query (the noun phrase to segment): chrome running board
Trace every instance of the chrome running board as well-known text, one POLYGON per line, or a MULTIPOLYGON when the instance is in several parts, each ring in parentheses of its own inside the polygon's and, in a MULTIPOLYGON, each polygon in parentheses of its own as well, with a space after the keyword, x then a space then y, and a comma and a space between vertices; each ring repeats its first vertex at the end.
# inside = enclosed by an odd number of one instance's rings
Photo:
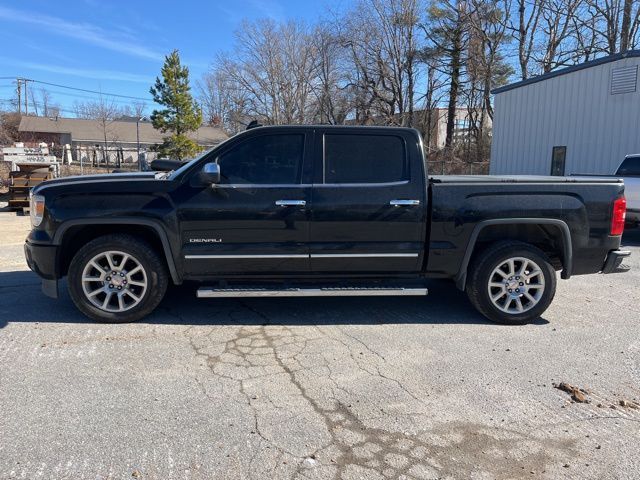
POLYGON ((332 287, 310 288, 282 288, 278 289, 268 288, 224 288, 202 287, 197 290, 197 298, 204 298, 241 297, 295 297, 332 296, 425 296, 429 293, 427 288, 422 288, 354 287, 332 287))

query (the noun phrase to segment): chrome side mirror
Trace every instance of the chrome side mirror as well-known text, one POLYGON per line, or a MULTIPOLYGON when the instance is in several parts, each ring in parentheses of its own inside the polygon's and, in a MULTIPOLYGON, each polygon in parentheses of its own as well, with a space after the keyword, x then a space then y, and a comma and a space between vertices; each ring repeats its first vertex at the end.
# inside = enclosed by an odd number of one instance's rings
POLYGON ((199 177, 202 183, 206 185, 210 185, 220 183, 221 177, 220 168, 217 163, 206 163, 200 173, 199 177))

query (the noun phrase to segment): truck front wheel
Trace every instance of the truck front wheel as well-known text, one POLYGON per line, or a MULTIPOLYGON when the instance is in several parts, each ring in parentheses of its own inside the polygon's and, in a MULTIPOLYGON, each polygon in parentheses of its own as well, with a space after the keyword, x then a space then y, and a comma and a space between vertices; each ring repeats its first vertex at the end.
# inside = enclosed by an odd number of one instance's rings
POLYGON ((554 298, 556 287, 556 273, 547 256, 540 249, 522 242, 508 241, 496 243, 480 253, 470 267, 466 291, 471 302, 479 312, 489 319, 497 323, 515 325, 528 323, 544 313, 554 298))
POLYGON ((168 277, 165 266, 151 246, 139 238, 123 234, 114 234, 96 238, 82 247, 72 259, 68 274, 68 286, 70 295, 75 305, 83 314, 97 321, 112 323, 122 323, 136 321, 151 313, 162 300, 168 284, 168 277))

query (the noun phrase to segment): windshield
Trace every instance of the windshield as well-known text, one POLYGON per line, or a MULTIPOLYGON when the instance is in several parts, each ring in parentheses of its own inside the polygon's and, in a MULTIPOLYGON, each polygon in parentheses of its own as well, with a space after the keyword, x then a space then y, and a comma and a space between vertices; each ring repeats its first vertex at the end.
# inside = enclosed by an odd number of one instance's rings
POLYGON ((198 161, 206 155, 211 151, 215 149, 216 147, 205 151, 201 154, 193 159, 186 162, 176 170, 172 170, 168 172, 166 178, 172 180, 176 178, 190 167, 193 163, 198 161))
POLYGON ((177 178, 192 167, 196 161, 197 162, 210 153, 216 150, 235 137, 237 135, 233 135, 226 139, 214 147, 210 149, 205 151, 195 158, 187 162, 178 169, 167 172, 167 176, 165 178, 169 180, 173 180, 177 178))
POLYGON ((640 156, 635 156, 631 157, 626 157, 620 166, 615 175, 624 176, 640 176, 640 156))

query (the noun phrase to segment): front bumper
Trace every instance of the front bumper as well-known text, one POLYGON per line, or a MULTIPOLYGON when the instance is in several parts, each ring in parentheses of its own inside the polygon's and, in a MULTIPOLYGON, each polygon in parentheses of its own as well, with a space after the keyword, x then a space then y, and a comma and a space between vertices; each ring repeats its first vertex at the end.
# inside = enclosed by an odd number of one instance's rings
POLYGON ((57 269, 57 246, 53 245, 45 245, 35 244, 27 241, 24 246, 25 258, 30 269, 42 278, 42 290, 45 295, 54 298, 58 298, 58 285, 59 273, 57 269))
POLYGON ((602 273, 606 274, 613 273, 622 273, 626 272, 630 270, 630 266, 622 264, 623 259, 629 256, 631 253, 630 251, 618 250, 612 250, 608 254, 603 267, 602 273))

